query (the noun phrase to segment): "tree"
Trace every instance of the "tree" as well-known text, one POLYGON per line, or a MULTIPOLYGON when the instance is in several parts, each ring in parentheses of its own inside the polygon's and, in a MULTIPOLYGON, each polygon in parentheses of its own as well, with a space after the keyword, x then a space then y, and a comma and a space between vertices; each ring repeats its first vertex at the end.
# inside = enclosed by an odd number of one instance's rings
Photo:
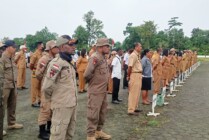
POLYGON ((48 28, 46 27, 40 31, 37 31, 35 35, 27 35, 25 39, 26 41, 27 47, 32 51, 34 51, 36 48, 35 43, 39 41, 41 41, 45 44, 47 43, 45 42, 52 40, 56 40, 56 39, 58 35, 59 34, 49 32, 48 28))
POLYGON ((105 33, 101 30, 103 29, 103 25, 102 21, 98 20, 99 19, 94 18, 94 13, 93 11, 89 11, 88 13, 84 15, 83 19, 86 23, 86 30, 88 33, 88 45, 90 45, 94 44, 97 38, 106 37, 105 33))
POLYGON ((77 47, 78 49, 87 48, 88 42, 88 33, 84 27, 80 25, 81 26, 78 26, 74 32, 74 33, 73 37, 77 39, 78 39, 78 43, 77 47))
POLYGON ((18 45, 19 46, 24 44, 25 43, 25 39, 23 38, 14 38, 13 40, 15 41, 16 45, 18 45))

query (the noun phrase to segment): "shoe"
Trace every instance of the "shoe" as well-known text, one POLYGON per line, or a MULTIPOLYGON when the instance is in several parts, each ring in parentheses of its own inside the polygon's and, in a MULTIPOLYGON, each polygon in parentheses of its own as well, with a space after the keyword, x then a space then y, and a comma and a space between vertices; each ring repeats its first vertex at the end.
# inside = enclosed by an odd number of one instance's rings
POLYGON ((112 101, 113 104, 118 104, 120 103, 116 100, 112 101))
POLYGON ((144 112, 141 110, 137 109, 133 112, 139 113, 140 112, 144 112))
POLYGON ((95 138, 98 139, 108 140, 111 139, 111 136, 107 134, 102 131, 96 131, 95 134, 95 138))
POLYGON ((118 102, 122 102, 124 100, 120 99, 117 99, 118 102))
POLYGON ((82 91, 85 92, 87 92, 87 90, 82 91))
POLYGON ((46 125, 40 125, 39 128, 39 133, 38 138, 42 139, 43 140, 49 140, 49 135, 46 131, 46 125))
POLYGON ((96 138, 94 137, 87 137, 87 140, 96 140, 96 138))
POLYGON ((51 121, 47 121, 47 126, 46 131, 49 135, 50 133, 51 125, 51 121))
POLYGON ((139 114, 135 112, 132 112, 127 114, 130 116, 139 116, 139 114))
POLYGON ((9 124, 8 129, 22 129, 24 127, 22 126, 24 125, 15 123, 14 125, 10 125, 9 124))
POLYGON ((26 87, 22 87, 22 89, 29 89, 26 87))
POLYGON ((17 90, 23 90, 23 88, 22 87, 18 87, 17 90))
POLYGON ((146 105, 150 105, 150 103, 148 102, 144 102, 141 104, 146 105))
POLYGON ((84 91, 79 91, 79 93, 84 93, 84 91))
POLYGON ((3 136, 7 135, 6 131, 4 129, 3 132, 3 136))
POLYGON ((39 108, 40 106, 40 105, 36 103, 31 105, 31 106, 35 108, 39 108))

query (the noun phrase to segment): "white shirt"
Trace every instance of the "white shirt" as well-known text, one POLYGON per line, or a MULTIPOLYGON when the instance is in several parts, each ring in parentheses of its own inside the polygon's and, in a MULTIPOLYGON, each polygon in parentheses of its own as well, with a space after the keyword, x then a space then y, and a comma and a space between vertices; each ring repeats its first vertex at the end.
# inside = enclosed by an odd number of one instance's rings
POLYGON ((121 59, 117 54, 113 59, 111 66, 112 64, 112 74, 111 78, 116 78, 121 79, 122 73, 121 74, 122 69, 121 64, 121 59))
POLYGON ((124 57, 123 61, 124 60, 126 65, 128 65, 129 53, 127 53, 129 52, 125 53, 124 57))

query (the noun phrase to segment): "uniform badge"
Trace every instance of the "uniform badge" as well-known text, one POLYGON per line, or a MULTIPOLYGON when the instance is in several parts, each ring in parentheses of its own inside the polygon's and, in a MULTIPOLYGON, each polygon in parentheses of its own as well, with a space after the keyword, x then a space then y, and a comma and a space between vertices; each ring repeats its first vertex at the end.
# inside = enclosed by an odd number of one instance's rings
POLYGON ((59 72, 59 66, 55 64, 54 63, 50 71, 50 78, 52 78, 55 74, 59 72))
POLYGON ((94 66, 98 61, 94 56, 93 61, 94 66))
POLYGON ((42 68, 46 66, 46 63, 43 61, 41 62, 39 67, 42 68))

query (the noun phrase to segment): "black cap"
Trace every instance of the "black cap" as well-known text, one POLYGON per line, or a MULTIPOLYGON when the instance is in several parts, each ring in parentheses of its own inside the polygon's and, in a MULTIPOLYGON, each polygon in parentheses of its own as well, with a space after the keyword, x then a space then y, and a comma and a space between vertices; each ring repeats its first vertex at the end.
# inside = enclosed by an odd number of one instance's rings
POLYGON ((7 42, 6 40, 4 44, 6 48, 10 46, 15 47, 13 48, 17 48, 18 47, 13 40, 7 40, 7 42))

